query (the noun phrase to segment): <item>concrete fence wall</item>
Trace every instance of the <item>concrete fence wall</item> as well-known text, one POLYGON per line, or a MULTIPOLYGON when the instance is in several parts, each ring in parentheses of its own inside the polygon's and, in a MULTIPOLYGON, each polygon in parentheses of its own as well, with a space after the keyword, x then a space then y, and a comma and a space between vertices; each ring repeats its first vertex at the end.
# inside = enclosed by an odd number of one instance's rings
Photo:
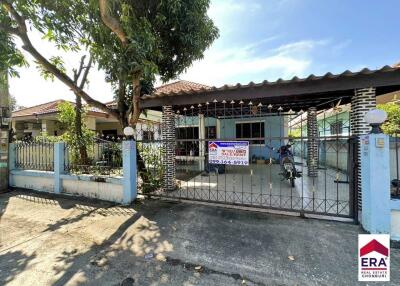
POLYGON ((43 192, 56 193, 63 193, 99 199, 119 203, 128 204, 136 199, 136 142, 132 141, 123 141, 123 176, 117 177, 112 177, 88 175, 73 175, 64 173, 64 164, 65 160, 64 143, 55 143, 54 148, 54 171, 20 170, 16 168, 16 151, 15 144, 10 144, 10 173, 10 186, 17 188, 25 188, 43 192))

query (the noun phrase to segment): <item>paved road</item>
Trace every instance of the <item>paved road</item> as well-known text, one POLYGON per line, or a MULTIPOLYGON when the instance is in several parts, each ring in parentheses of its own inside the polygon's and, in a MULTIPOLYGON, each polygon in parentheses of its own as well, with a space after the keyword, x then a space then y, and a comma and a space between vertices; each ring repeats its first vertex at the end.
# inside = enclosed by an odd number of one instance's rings
MULTIPOLYGON (((122 285, 166 285, 357 285, 357 234, 361 231, 357 225, 233 210, 206 206, 160 201, 149 201, 138 203, 131 207, 114 206, 106 203, 83 202, 79 200, 59 198, 41 194, 15 191, 0 195, 1 222, 0 227, 0 285, 122 285), (292 255, 294 260, 287 258, 292 255)), ((392 285, 400 284, 400 250, 392 248, 392 285)))

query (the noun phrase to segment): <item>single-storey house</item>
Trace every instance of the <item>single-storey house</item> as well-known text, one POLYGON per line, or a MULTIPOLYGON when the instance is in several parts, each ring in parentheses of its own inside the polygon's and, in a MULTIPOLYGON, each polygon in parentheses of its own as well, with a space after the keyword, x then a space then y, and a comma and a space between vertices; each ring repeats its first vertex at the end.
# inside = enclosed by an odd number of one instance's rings
MULTIPOLYGON (((64 134, 64 130, 58 119, 58 105, 66 101, 60 99, 54 101, 18 110, 12 113, 11 125, 16 138, 17 139, 29 137, 35 137, 44 133, 50 136, 58 136, 64 134)), ((110 138, 123 136, 123 130, 117 119, 102 111, 96 108, 86 106, 86 114, 84 119, 87 127, 101 136, 110 138)), ((159 126, 161 119, 161 112, 151 110, 140 116, 138 127, 141 131, 138 139, 145 138, 154 138, 154 132, 160 128, 152 125, 159 126), (148 128, 151 124, 152 128, 148 128)), ((113 102, 107 104, 112 106, 113 102)), ((73 105, 76 103, 69 102, 73 105)))

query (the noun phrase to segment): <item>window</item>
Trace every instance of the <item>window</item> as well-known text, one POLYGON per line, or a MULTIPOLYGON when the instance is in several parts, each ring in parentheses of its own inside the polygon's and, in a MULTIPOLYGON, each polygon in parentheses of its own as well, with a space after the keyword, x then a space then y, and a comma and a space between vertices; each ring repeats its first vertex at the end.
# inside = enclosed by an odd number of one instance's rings
POLYGON ((339 135, 343 133, 343 122, 341 121, 337 121, 337 122, 330 124, 330 131, 331 135, 339 135))
POLYGON ((142 140, 147 141, 154 141, 154 132, 152 131, 145 131, 147 130, 143 131, 143 136, 142 140))
POLYGON ((236 138, 238 139, 242 139, 250 142, 250 144, 264 144, 265 128, 265 123, 263 122, 252 122, 250 123, 244 122, 242 123, 236 123, 236 138))
POLYGON ((210 126, 205 128, 205 138, 208 139, 216 139, 216 126, 210 126))
POLYGON ((176 148, 176 155, 179 156, 198 156, 199 154, 199 128, 197 127, 179 127, 181 128, 176 128, 176 137, 177 141, 176 148))

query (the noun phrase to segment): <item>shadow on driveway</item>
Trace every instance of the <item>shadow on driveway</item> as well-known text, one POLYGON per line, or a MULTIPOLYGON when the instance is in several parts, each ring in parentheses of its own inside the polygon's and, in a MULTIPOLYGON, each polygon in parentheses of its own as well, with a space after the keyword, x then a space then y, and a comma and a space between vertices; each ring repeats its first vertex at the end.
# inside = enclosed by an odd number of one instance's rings
MULTIPOLYGON (((1 218, 0 284, 21 285, 120 285, 202 285, 264 285, 357 285, 357 236, 360 231, 359 225, 291 217, 197 205, 152 200, 139 202, 129 208, 112 204, 20 191, 14 191, 0 196, 0 203, 8 202, 1 218)), ((400 283, 399 271, 400 251, 392 248, 392 285, 400 283)))

